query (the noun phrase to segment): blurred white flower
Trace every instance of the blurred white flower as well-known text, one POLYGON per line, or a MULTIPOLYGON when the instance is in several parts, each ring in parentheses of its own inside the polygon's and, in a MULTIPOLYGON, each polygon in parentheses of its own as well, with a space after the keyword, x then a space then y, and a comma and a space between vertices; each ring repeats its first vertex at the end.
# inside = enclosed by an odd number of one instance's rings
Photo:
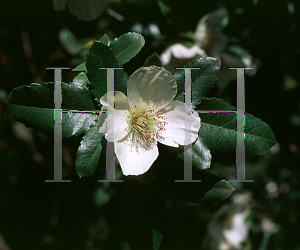
POLYGON ((177 43, 169 47, 160 57, 162 62, 166 69, 170 71, 171 72, 175 72, 175 68, 178 67, 182 67, 189 63, 190 62, 198 58, 206 56, 206 55, 205 51, 201 49, 198 45, 195 45, 190 48, 186 47, 181 44, 177 43))
POLYGON ((272 233, 276 233, 280 230, 280 226, 276 223, 274 223, 271 219, 267 218, 263 218, 261 222, 261 228, 263 232, 272 233))
POLYGON ((221 69, 219 79, 217 84, 220 89, 224 89, 229 81, 236 79, 236 70, 229 70, 228 67, 252 67, 255 69, 246 71, 247 74, 252 75, 256 73, 256 65, 253 65, 252 58, 246 50, 238 46, 232 46, 228 47, 228 40, 227 36, 223 34, 223 29, 228 23, 228 14, 226 9, 221 8, 206 15, 201 18, 196 28, 194 35, 194 44, 189 48, 179 43, 173 45, 167 48, 161 55, 162 62, 165 68, 169 69, 171 72, 175 72, 175 67, 181 67, 191 62, 197 58, 207 56, 218 58, 221 63, 221 69))
POLYGON ((278 186, 276 182, 271 181, 269 182, 268 182, 265 188, 267 192, 267 194, 269 198, 275 198, 277 197, 279 193, 278 186))
POLYGON ((235 193, 231 198, 231 202, 222 206, 214 215, 210 221, 207 226, 208 231, 203 243, 204 250, 240 250, 244 249, 242 244, 247 238, 249 229, 245 222, 246 218, 249 216, 253 201, 251 193, 247 192, 241 193, 235 193))
POLYGON ((249 210, 245 210, 241 212, 236 209, 234 204, 226 204, 217 211, 212 219, 208 224, 207 228, 208 230, 207 235, 203 243, 204 249, 211 250, 238 250, 242 249, 242 244, 248 236, 248 228, 245 222, 246 217, 249 215, 249 210))
POLYGON ((67 5, 71 14, 75 16, 80 20, 85 21, 91 21, 96 19, 103 13, 106 8, 107 4, 107 0, 57 0, 53 0, 54 8, 55 11, 61 11, 65 9, 67 5))
POLYGON ((172 74, 163 68, 152 66, 150 67, 143 67, 134 72, 129 78, 127 90, 128 98, 121 92, 115 91, 115 108, 109 105, 107 99, 107 94, 100 98, 100 102, 103 106, 102 110, 108 113, 100 113, 97 128, 101 134, 105 134, 107 140, 115 143, 115 152, 121 166, 124 175, 139 175, 145 173, 151 166, 158 156, 158 151, 157 142, 174 147, 179 147, 179 145, 186 145, 185 136, 185 124, 188 123, 192 126, 190 130, 191 135, 191 139, 190 143, 197 139, 200 126, 200 118, 197 112, 196 112, 181 102, 173 100, 177 92, 177 84, 172 74), (109 119, 109 115, 114 115, 114 119, 109 119), (186 112, 191 112, 191 115, 186 115, 186 112), (113 124, 109 123, 114 120, 113 124))
POLYGON ((225 49, 227 45, 228 39, 223 33, 223 27, 227 26, 228 20, 228 14, 226 9, 221 8, 202 17, 198 23, 194 34, 196 43, 207 52, 210 56, 215 57, 219 57, 220 53, 225 49))

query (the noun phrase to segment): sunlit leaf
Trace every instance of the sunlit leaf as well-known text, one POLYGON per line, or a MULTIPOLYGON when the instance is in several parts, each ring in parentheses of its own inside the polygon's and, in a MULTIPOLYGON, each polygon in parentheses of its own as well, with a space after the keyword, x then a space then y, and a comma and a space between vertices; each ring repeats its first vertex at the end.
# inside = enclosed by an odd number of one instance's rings
POLYGON ((155 51, 151 56, 148 57, 144 64, 144 68, 145 67, 155 66, 162 67, 162 63, 159 57, 155 51))
MULTIPOLYGON (((107 70, 101 68, 120 68, 119 64, 114 54, 110 48, 99 41, 95 41, 95 42, 90 48, 87 54, 87 61, 86 65, 87 69, 87 74, 89 81, 89 86, 92 92, 96 98, 97 103, 103 95, 107 93, 107 70)), ((127 87, 128 77, 126 73, 121 69, 114 70, 115 89, 122 92, 126 94, 127 92, 127 87)))
MULTIPOLYGON (((35 83, 28 86, 23 86, 15 88, 10 95, 7 101, 8 106, 11 115, 14 119, 24 123, 27 127, 31 127, 43 133, 54 133, 54 83, 45 83, 37 84, 35 83)), ((91 95, 87 88, 74 84, 62 83, 62 104, 61 108, 67 110, 95 110, 91 95)), ((74 135, 78 135, 84 132, 90 125, 95 123, 98 115, 91 113, 77 113, 79 112, 62 112, 62 137, 68 137, 74 135)))
POLYGON ((74 68, 73 71, 86 71, 86 67, 85 63, 86 62, 82 63, 74 68))
MULTIPOLYGON (((216 82, 217 82, 219 73, 220 72, 219 61, 215 58, 206 57, 197 59, 187 65, 185 68, 201 68, 199 69, 192 69, 192 101, 193 105, 197 105, 201 103, 201 102, 206 96, 213 87, 216 82)), ((184 70, 179 70, 181 71, 175 73, 174 76, 177 83, 177 94, 175 98, 177 100, 184 102, 184 92, 185 74, 184 70)))
MULTIPOLYGON (((228 153, 236 152, 237 124, 236 113, 200 113, 201 121, 201 126, 199 132, 199 136, 205 145, 213 152, 219 152, 223 154, 228 153)), ((245 118, 245 150, 246 156, 255 155, 261 155, 267 153, 273 145, 277 144, 274 134, 269 126, 258 118, 246 113, 245 118)), ((211 98, 203 101, 199 108, 202 110, 235 110, 236 108, 223 101, 222 99, 211 98)))
POLYGON ((109 41, 109 38, 107 34, 105 34, 98 40, 101 42, 105 45, 108 45, 109 41))
POLYGON ((225 180, 220 180, 219 182, 215 183, 213 187, 207 192, 201 200, 202 201, 210 200, 211 201, 221 201, 229 197, 235 190, 235 189, 230 183, 225 180))
POLYGON ((83 72, 79 73, 73 80, 73 83, 78 85, 82 87, 87 87, 88 85, 88 80, 87 76, 85 72, 83 72))
MULTIPOLYGON (((210 153, 210 150, 202 143, 201 139, 198 138, 191 148, 186 151, 186 154, 187 152, 189 156, 192 156, 192 162, 193 166, 194 166, 200 169, 200 170, 209 168, 211 163, 211 159, 212 157, 210 153)), ((178 157, 181 159, 184 159, 184 152, 179 154, 178 153, 178 157)))
POLYGON ((109 46, 113 52, 118 61, 120 66, 121 66, 127 62, 137 54, 145 44, 145 40, 144 40, 143 36, 137 33, 129 32, 115 39, 111 42, 109 46))
POLYGON ((95 126, 92 126, 89 130, 88 129, 83 137, 83 138, 77 151, 76 158, 76 162, 75 162, 77 174, 81 177, 88 176, 92 176, 94 173, 97 167, 100 157, 102 149, 101 142, 103 135, 98 132, 95 126))

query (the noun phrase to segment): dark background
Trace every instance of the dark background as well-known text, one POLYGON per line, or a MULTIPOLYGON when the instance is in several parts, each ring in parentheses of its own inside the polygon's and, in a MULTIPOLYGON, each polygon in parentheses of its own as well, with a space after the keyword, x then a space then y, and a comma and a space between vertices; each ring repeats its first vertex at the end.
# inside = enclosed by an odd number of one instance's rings
MULTIPOLYGON (((85 61, 85 50, 73 54, 63 45, 59 35, 62 29, 68 28, 82 44, 94 38, 99 38, 106 33, 112 39, 132 30, 133 25, 140 25, 146 44, 139 54, 123 67, 129 75, 143 64, 147 57, 156 51, 159 55, 172 43, 185 40, 178 34, 190 31, 194 32, 198 22, 202 16, 222 6, 229 11, 229 24, 223 31, 230 39, 230 43, 239 45, 248 51, 256 61, 258 69, 255 75, 251 76, 246 75, 245 96, 246 100, 246 111, 268 123, 273 130, 280 147, 264 156, 250 159, 247 166, 248 177, 253 179, 255 183, 235 186, 238 191, 249 191, 254 199, 253 220, 268 217, 280 225, 280 231, 271 236, 267 249, 285 250, 300 249, 299 231, 300 227, 299 151, 300 143, 300 90, 299 86, 300 72, 299 68, 300 54, 300 2, 283 0, 269 1, 194 1, 190 0, 180 1, 164 0, 171 8, 171 12, 164 16, 156 1, 111 1, 107 6, 125 18, 122 22, 113 15, 105 11, 99 19, 89 22, 80 21, 67 11, 54 12, 52 1, 0 1, 0 99, 1 103, 0 144, 0 233, 12 249, 128 249, 128 239, 147 242, 143 237, 150 232, 142 232, 137 236, 132 235, 134 231, 128 224, 133 214, 143 211, 140 216, 144 218, 151 214, 158 220, 161 215, 161 207, 152 208, 148 198, 158 199, 158 191, 149 191, 149 196, 145 197, 145 193, 135 191, 124 193, 124 185, 101 186, 96 180, 103 179, 104 168, 100 161, 98 170, 93 177, 78 179, 75 168, 76 151, 79 145, 81 137, 74 137, 63 140, 63 177, 73 181, 69 183, 45 183, 44 180, 53 178, 53 137, 26 128, 11 119, 5 101, 13 88, 34 82, 53 81, 53 71, 44 69, 48 67, 73 67, 85 61), (274 197, 269 196, 266 187, 269 182, 274 182, 278 187, 278 194, 274 197), (150 23, 156 24, 160 30, 160 36, 153 35, 147 28, 150 23), (134 211, 128 204, 136 204, 134 211)), ((203 216, 195 222, 194 207, 180 207, 180 203, 164 212, 174 229, 167 238, 163 249, 200 249, 207 221, 222 203, 200 204, 197 211, 203 211, 203 216)), ((214 154, 211 171, 226 179, 234 170, 234 164, 228 160, 214 154)), ((232 81, 220 96, 235 105, 236 82, 232 81)), ((264 233, 253 231, 249 237, 254 249, 258 249, 264 233)), ((78 74, 69 70, 63 72, 63 81, 70 82, 78 74)), ((216 96, 218 89, 216 88, 209 96, 216 96)), ((147 219, 141 219, 142 223, 147 223, 147 219)), ((132 217, 134 221, 140 217, 132 217)))

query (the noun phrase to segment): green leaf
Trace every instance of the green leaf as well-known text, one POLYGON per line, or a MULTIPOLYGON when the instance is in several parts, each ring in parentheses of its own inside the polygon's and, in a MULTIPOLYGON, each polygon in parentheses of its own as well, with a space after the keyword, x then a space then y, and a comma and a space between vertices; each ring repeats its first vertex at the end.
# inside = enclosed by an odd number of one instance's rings
POLYGON ((137 33, 129 32, 115 39, 111 42, 109 46, 113 52, 118 61, 120 66, 121 66, 127 62, 137 54, 145 44, 145 40, 144 40, 143 36, 137 33))
MULTIPOLYGON (((107 93, 107 69, 98 69, 101 68, 119 68, 120 66, 114 54, 110 48, 102 43, 97 41, 96 40, 90 48, 87 54, 87 61, 86 65, 87 69, 87 76, 89 80, 89 86, 92 92, 96 98, 96 101, 99 103, 100 98, 107 93)), ((115 90, 122 91, 125 95, 127 92, 127 87, 128 77, 126 73, 121 69, 115 69, 114 72, 115 86, 115 90)))
POLYGON ((82 87, 87 87, 88 83, 88 79, 86 73, 84 72, 79 73, 73 80, 73 83, 78 85, 82 87))
MULTIPOLYGON (((186 151, 189 155, 192 155, 192 165, 196 167, 201 170, 209 168, 211 163, 211 158, 210 150, 202 143, 201 139, 198 138, 191 148, 186 151)), ((184 160, 184 152, 180 153, 179 152, 178 157, 183 160, 184 160)))
POLYGON ((229 197, 235 190, 235 189, 230 183, 225 180, 220 180, 219 182, 215 183, 213 187, 207 192, 201 200, 202 201, 208 201, 206 200, 213 201, 221 201, 229 197))
POLYGON ((155 51, 151 56, 148 57, 144 64, 144 68, 145 67, 155 66, 162 67, 162 63, 159 57, 155 51))
POLYGON ((75 135, 81 135, 93 125, 95 126, 97 124, 98 118, 98 114, 92 113, 82 113, 64 112, 62 115, 62 137, 69 137, 75 135))
POLYGON ((105 34, 98 40, 101 42, 105 45, 108 46, 109 38, 107 34, 105 34))
POLYGON ((164 2, 159 0, 158 2, 157 2, 161 12, 162 12, 163 15, 168 16, 171 12, 172 14, 172 10, 171 7, 170 7, 165 3, 164 2))
POLYGON ((94 173, 97 167, 100 157, 102 149, 101 142, 103 135, 98 132, 95 126, 92 126, 89 130, 88 129, 83 137, 83 138, 77 151, 76 158, 76 162, 75 162, 77 174, 81 177, 88 176, 92 176, 94 173))
POLYGON ((189 40, 195 41, 195 35, 193 31, 189 31, 185 33, 181 33, 178 35, 184 38, 191 39, 189 40))
MULTIPOLYGON (((111 197, 113 192, 113 189, 111 188, 107 189, 102 186, 98 186, 100 187, 97 187, 94 193, 94 199, 96 207, 98 208, 106 204, 107 204, 111 197)), ((107 182, 102 182, 105 183, 109 183, 107 182)))
POLYGON ((153 229, 153 233, 152 237, 153 241, 153 250, 159 250, 159 247, 162 241, 163 235, 157 231, 158 230, 153 229))
POLYGON ((82 63, 74 68, 73 71, 86 71, 86 65, 85 64, 87 63, 83 62, 85 63, 82 63))
POLYGON ((2 89, 0 89, 0 101, 6 102, 4 101, 7 99, 7 95, 8 96, 6 91, 2 89))
MULTIPOLYGON (((193 105, 197 105, 201 103, 201 102, 213 87, 216 82, 217 82, 219 73, 220 72, 219 61, 215 58, 206 57, 197 59, 187 65, 185 68, 202 68, 200 69, 196 69, 192 70, 192 101, 193 105)), ((173 74, 177 83, 177 94, 175 99, 179 101, 184 102, 184 88, 185 74, 183 69, 173 74)))
MULTIPOLYGON (((108 43, 109 39, 108 35, 104 34, 104 36, 102 36, 99 40, 99 42, 103 43, 104 45, 108 46, 108 43)), ((74 69, 72 70, 75 71, 86 71, 86 67, 85 65, 86 63, 85 62, 79 65, 74 69)))
MULTIPOLYGON (((54 83, 44 83, 38 84, 34 83, 29 86, 23 86, 13 89, 7 101, 8 107, 11 115, 14 119, 24 123, 27 127, 31 127, 45 134, 54 133, 54 83)), ((87 88, 74 84, 62 83, 62 109, 71 110, 95 110, 91 95, 87 88)), ((91 124, 95 124, 97 119, 98 115, 91 113, 79 113, 63 112, 62 117, 62 137, 68 137, 74 135, 78 135, 84 132, 91 124)))
MULTIPOLYGON (((182 20, 179 16, 180 13, 178 13, 178 6, 179 2, 172 1, 168 0, 158 0, 157 3, 160 10, 162 14, 168 23, 175 25, 176 25, 177 28, 180 24, 178 19, 182 20)), ((181 3, 181 11, 183 5, 181 3)))
POLYGON ((68 29, 62 29, 59 34, 59 38, 61 43, 68 52, 70 54, 73 56, 78 55, 84 48, 85 44, 91 39, 87 38, 83 38, 79 39, 68 29))
MULTIPOLYGON (((200 113, 201 121, 201 126, 199 132, 199 137, 210 150, 214 152, 218 152, 224 154, 236 152, 236 138, 237 134, 236 127, 237 126, 236 113, 200 113)), ((254 117, 250 114, 245 114, 245 150, 246 156, 259 155, 267 153, 273 145, 277 143, 274 135, 270 127, 265 123, 259 119, 254 117)), ((203 101, 199 108, 202 110, 235 110, 236 108, 223 101, 222 99, 211 98, 203 101)))

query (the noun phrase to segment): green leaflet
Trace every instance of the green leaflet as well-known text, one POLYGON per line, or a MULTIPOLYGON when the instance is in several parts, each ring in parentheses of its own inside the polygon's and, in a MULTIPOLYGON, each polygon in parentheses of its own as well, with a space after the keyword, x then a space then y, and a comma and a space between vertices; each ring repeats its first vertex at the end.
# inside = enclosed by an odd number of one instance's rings
MULTIPOLYGON (((210 151, 202 142, 200 138, 198 138, 191 148, 187 150, 187 153, 192 155, 192 165, 196 167, 201 170, 206 169, 210 167, 211 161, 212 155, 211 157, 210 151)), ((178 157, 183 160, 184 158, 184 152, 178 154, 178 157)))
MULTIPOLYGON (((87 76, 89 80, 89 86, 93 94, 96 98, 97 103, 103 95, 107 93, 107 70, 101 68, 120 68, 119 64, 111 49, 105 45, 101 42, 96 41, 90 48, 87 54, 87 61, 86 65, 87 71, 87 76)), ((114 70, 115 89, 122 92, 126 94, 127 92, 127 87, 128 77, 126 73, 121 69, 114 70)))
POLYGON ((229 197, 235 190, 235 189, 230 183, 225 180, 220 180, 219 182, 215 183, 213 187, 207 192, 201 200, 202 201, 208 201, 206 200, 213 201, 221 201, 229 197))
MULTIPOLYGON (((10 95, 7 101, 8 106, 11 115, 14 119, 24 123, 27 127, 31 127, 46 134, 54 133, 54 83, 44 83, 38 84, 34 83, 28 86, 23 86, 15 88, 10 95)), ((71 110, 93 110, 95 109, 90 92, 86 88, 76 84, 72 84, 62 83, 62 109, 71 110)), ((95 124, 98 115, 91 113, 81 113, 63 112, 62 117, 62 137, 68 137, 74 135, 78 135, 84 132, 91 124, 95 124)))
POLYGON ((162 63, 159 57, 155 51, 151 56, 148 57, 144 64, 144 68, 145 67, 155 66, 162 67, 162 63))
MULTIPOLYGON (((222 154, 235 152, 236 148, 236 135, 237 137, 236 126, 237 122, 235 113, 200 113, 201 121, 201 126, 199 132, 199 137, 208 148, 212 151, 222 153, 222 154)), ((245 148, 246 156, 257 155, 261 155, 267 153, 273 145, 277 144, 274 134, 269 126, 258 118, 246 113, 245 118, 245 148)), ((236 108, 231 106, 221 99, 210 98, 203 101, 199 109, 204 110, 235 110, 236 108)))
POLYGON ((152 237, 153 243, 153 250, 159 250, 159 247, 161 243, 163 236, 161 233, 154 229, 153 228, 153 233, 152 237))
POLYGON ((86 71, 86 65, 85 64, 87 63, 83 62, 85 63, 82 63, 74 68, 73 71, 86 71))
POLYGON ((137 54, 145 44, 145 41, 142 35, 133 32, 129 32, 115 39, 111 42, 109 46, 110 48, 113 52, 120 66, 121 66, 127 62, 137 54))
MULTIPOLYGON (((213 87, 217 80, 218 80, 218 76, 220 71, 219 62, 216 58, 205 57, 203 58, 197 59, 187 65, 185 68, 202 68, 200 69, 192 69, 192 101, 193 105, 197 105, 201 103, 201 102, 213 87)), ((184 102, 184 89, 185 73, 183 69, 173 74, 177 83, 177 94, 175 99, 179 101, 184 102)))
POLYGON ((80 177, 88 176, 92 176, 94 173, 97 167, 100 157, 102 149, 101 142, 103 135, 98 132, 95 126, 92 126, 92 127, 88 129, 83 137, 83 138, 77 151, 76 158, 76 162, 75 162, 77 173, 80 177))

